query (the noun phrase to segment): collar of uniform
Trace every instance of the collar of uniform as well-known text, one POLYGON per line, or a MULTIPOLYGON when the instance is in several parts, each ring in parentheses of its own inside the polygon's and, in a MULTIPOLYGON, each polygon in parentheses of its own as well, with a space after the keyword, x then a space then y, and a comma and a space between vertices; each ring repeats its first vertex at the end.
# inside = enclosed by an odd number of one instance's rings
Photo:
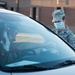
POLYGON ((66 27, 63 31, 59 32, 58 30, 58 34, 60 34, 69 33, 68 29, 69 31, 69 27, 66 27))

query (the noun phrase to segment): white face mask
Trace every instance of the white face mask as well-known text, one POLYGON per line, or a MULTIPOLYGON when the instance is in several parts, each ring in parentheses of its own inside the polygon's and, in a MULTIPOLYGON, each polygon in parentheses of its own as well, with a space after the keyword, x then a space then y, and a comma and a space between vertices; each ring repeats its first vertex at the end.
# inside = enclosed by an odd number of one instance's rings
POLYGON ((54 26, 57 28, 55 29, 60 29, 64 28, 64 22, 61 21, 61 22, 54 23, 54 26))

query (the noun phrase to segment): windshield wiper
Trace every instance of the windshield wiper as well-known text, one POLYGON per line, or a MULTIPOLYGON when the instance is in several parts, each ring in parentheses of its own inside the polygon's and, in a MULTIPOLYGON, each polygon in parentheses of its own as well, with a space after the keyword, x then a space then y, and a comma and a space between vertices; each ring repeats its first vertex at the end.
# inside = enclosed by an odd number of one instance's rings
POLYGON ((56 65, 50 67, 49 65, 49 67, 43 66, 39 65, 41 66, 37 65, 31 65, 23 66, 11 67, 7 67, 9 68, 5 67, 7 68, 3 70, 6 72, 27 72, 38 71, 49 70, 59 68, 64 67, 75 64, 75 60, 66 60, 66 61, 59 63, 56 65))
POLYGON ((35 65, 31 65, 27 66, 22 66, 14 67, 10 67, 4 70, 7 72, 29 72, 36 71, 47 70, 47 68, 41 66, 35 65))
POLYGON ((52 67, 54 67, 55 68, 67 66, 75 64, 75 60, 67 60, 65 61, 60 63, 52 67))

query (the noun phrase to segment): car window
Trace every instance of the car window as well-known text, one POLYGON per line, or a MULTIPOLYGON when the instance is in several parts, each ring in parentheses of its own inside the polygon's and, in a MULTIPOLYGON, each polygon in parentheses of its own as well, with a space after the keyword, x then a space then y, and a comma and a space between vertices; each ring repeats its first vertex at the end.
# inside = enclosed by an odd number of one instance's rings
POLYGON ((55 61, 69 58, 74 57, 75 57, 75 54, 73 50, 57 36, 50 31, 45 28, 45 27, 33 20, 26 16, 22 15, 5 14, 0 14, 0 20, 1 18, 0 25, 0 34, 1 32, 0 41, 1 41, 0 46, 1 51, 0 52, 0 61, 1 59, 0 64, 1 66, 5 66, 12 67, 26 65, 39 64, 45 62, 55 61))

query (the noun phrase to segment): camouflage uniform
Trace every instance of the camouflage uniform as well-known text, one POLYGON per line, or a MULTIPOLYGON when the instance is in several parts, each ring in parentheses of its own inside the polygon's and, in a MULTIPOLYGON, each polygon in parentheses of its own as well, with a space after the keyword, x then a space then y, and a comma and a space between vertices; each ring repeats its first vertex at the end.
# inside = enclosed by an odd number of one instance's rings
POLYGON ((70 27, 66 27, 66 29, 64 31, 60 32, 59 33, 57 29, 53 29, 54 32, 56 33, 63 39, 67 42, 75 49, 75 37, 73 33, 69 28, 70 27))

